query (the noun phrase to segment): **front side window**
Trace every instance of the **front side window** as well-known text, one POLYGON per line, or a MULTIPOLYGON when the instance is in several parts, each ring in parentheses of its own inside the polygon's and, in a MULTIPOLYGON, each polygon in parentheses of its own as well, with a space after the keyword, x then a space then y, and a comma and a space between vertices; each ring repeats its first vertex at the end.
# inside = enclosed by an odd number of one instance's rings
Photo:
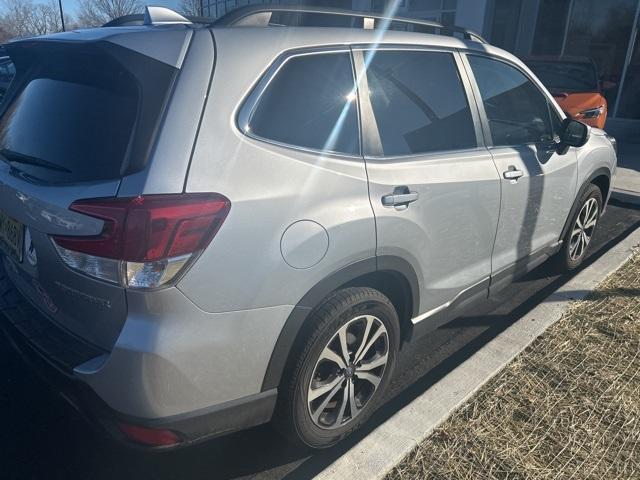
POLYGON ((481 97, 489 124, 492 141, 494 146, 511 146, 552 141, 554 137, 554 129, 548 100, 531 80, 519 70, 503 62, 482 56, 469 55, 468 59, 480 91, 481 97))
POLYGON ((385 156, 412 155, 473 148, 477 147, 474 124, 463 86, 452 54, 444 52, 412 51, 370 51, 365 53, 369 93, 385 156))
POLYGON ((359 155, 359 135, 357 111, 357 98, 350 54, 345 52, 328 53, 295 56, 285 62, 262 95, 248 123, 248 133, 266 139, 293 146, 328 152, 334 152, 355 155, 359 155))

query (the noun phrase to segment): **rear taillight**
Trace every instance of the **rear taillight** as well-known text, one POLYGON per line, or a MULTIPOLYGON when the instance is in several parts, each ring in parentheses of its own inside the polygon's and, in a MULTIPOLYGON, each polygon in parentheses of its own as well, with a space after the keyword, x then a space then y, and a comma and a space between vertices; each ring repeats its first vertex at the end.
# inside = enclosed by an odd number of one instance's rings
POLYGON ((97 278, 135 288, 155 288, 169 283, 184 270, 187 264, 209 244, 226 218, 230 208, 230 201, 221 194, 206 194, 153 195, 130 198, 119 198, 84 200, 72 203, 70 209, 104 221, 103 231, 98 236, 53 236, 54 243, 63 261, 70 267, 97 278))

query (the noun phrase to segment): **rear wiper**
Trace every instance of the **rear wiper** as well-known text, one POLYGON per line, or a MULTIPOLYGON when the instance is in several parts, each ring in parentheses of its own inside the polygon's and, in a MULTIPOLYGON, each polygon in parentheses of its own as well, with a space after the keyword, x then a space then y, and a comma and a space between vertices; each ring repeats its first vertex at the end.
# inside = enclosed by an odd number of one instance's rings
POLYGON ((31 165, 66 173, 72 173, 71 170, 48 161, 32 156, 23 154, 4 148, 0 150, 0 155, 7 163, 12 164, 14 163, 31 165))

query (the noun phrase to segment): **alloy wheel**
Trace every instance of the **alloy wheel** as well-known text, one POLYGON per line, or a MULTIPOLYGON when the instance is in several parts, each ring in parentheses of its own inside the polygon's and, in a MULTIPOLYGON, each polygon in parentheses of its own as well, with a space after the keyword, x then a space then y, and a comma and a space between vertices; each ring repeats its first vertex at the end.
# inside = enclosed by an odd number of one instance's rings
POLYGON ((599 211, 598 201, 594 198, 589 198, 582 207, 578 215, 570 236, 569 245, 569 256, 572 261, 580 259, 584 254, 592 238, 597 223, 599 211))
POLYGON ((315 425, 324 429, 333 429, 340 428, 360 414, 372 398, 383 378, 389 357, 389 335, 385 326, 379 318, 371 315, 362 315, 351 320, 341 327, 334 335, 321 352, 314 368, 308 389, 307 402, 310 416, 315 425))

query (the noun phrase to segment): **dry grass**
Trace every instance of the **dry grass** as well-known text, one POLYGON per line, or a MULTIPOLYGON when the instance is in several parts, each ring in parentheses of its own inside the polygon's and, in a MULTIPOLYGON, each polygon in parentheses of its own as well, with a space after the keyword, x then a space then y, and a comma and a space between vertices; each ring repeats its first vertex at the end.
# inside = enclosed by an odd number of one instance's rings
POLYGON ((388 475, 386 480, 407 479, 594 479, 640 479, 640 252, 606 281, 586 300, 575 303, 566 315, 494 378, 388 475))

